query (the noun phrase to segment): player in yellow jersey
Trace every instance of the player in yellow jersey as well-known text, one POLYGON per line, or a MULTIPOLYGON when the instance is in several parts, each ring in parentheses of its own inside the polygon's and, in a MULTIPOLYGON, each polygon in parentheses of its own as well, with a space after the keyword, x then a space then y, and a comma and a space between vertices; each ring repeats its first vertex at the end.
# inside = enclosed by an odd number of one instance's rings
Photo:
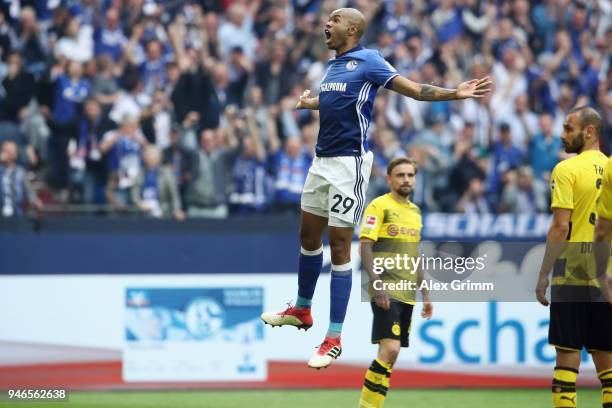
MULTIPOLYGON (((379 344, 377 357, 366 372, 360 399, 360 408, 382 408, 389 385, 391 371, 400 351, 400 347, 407 347, 413 309, 415 302, 415 292, 419 280, 420 272, 396 267, 391 268, 378 261, 395 260, 397 255, 418 256, 418 246, 421 236, 422 222, 420 209, 409 200, 418 168, 414 160, 407 158, 396 158, 389 163, 387 170, 387 179, 391 192, 374 199, 365 210, 360 236, 363 270, 367 273, 374 317, 372 333, 372 343, 379 344), (381 284, 408 282, 414 282, 415 289, 385 290, 381 284)), ((431 317, 433 309, 427 291, 422 291, 424 302, 422 316, 427 319, 431 317)))
POLYGON ((588 271, 595 268, 591 256, 581 254, 583 248, 592 246, 596 215, 596 204, 600 190, 601 180, 608 158, 599 151, 599 136, 601 128, 601 118, 593 108, 580 107, 569 111, 563 126, 562 142, 567 153, 577 153, 577 155, 558 164, 552 172, 550 185, 552 197, 551 209, 554 215, 547 236, 546 252, 540 270, 536 291, 537 301, 546 306, 550 304, 545 294, 549 283, 548 274, 553 269, 550 310, 549 343, 556 348, 556 364, 552 383, 553 403, 555 408, 576 408, 576 382, 580 361, 580 351, 584 346, 591 354, 598 372, 607 372, 610 367, 610 352, 612 348, 612 314, 608 302, 588 301, 596 294, 600 294, 599 283, 595 275, 589 276, 588 271))
MULTIPOLYGON (((602 285, 606 285, 608 303, 612 303, 612 278, 611 280, 608 266, 611 253, 610 246, 612 239, 612 155, 607 163, 602 180, 600 196, 598 201, 597 210, 598 217, 596 222, 594 238, 595 244, 594 248, 597 265, 597 276, 601 277, 602 285)), ((600 367, 597 367, 598 375, 602 385, 602 405, 605 407, 612 407, 612 353, 608 352, 606 360, 600 367)), ((612 327, 611 316, 612 312, 609 312, 607 325, 612 327)), ((608 337, 612 336, 609 332, 608 337)))

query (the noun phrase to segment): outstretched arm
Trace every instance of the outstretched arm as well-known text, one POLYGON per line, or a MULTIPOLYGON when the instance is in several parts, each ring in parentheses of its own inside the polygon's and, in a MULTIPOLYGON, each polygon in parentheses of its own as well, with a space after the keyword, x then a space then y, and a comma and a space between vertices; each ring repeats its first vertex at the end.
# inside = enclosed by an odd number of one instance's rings
POLYGON ((391 80, 391 89, 405 96, 422 101, 439 101, 460 99, 473 98, 480 98, 490 91, 490 87, 492 83, 488 77, 479 79, 475 79, 461 83, 456 89, 448 89, 426 84, 420 84, 413 81, 400 75, 398 75, 391 80))

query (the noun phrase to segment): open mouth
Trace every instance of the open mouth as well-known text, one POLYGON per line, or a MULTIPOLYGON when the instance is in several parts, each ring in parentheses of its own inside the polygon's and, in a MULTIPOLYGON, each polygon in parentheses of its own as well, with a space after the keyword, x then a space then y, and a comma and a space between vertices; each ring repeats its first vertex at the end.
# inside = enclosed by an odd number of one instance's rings
POLYGON ((324 30, 324 31, 326 39, 329 40, 331 37, 331 32, 327 29, 324 30))

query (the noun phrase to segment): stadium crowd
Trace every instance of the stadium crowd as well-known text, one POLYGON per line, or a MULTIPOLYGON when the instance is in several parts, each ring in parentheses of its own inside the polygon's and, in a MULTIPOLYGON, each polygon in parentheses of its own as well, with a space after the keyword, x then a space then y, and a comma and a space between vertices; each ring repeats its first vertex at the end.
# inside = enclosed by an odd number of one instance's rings
POLYGON ((97 204, 119 211, 133 209, 152 217, 226 217, 231 214, 297 212, 302 188, 314 151, 318 129, 318 113, 293 109, 303 89, 317 90, 331 52, 325 48, 322 29, 332 9, 348 5, 360 9, 368 19, 363 44, 379 51, 402 74, 418 82, 453 88, 463 80, 491 75, 495 90, 484 99, 449 102, 421 103, 381 89, 368 132, 375 159, 368 197, 384 193, 386 164, 396 156, 411 155, 420 165, 413 201, 426 211, 481 213, 513 212, 526 214, 547 211, 549 200, 548 178, 553 166, 565 156, 560 138, 564 114, 574 106, 587 104, 597 107, 605 121, 602 149, 609 153, 612 100, 610 67, 612 46, 612 4, 605 0, 433 0, 381 1, 259 0, 255 1, 47 0, 0 1, 0 204, 2 216, 20 215, 27 208, 43 208, 52 203, 97 204))

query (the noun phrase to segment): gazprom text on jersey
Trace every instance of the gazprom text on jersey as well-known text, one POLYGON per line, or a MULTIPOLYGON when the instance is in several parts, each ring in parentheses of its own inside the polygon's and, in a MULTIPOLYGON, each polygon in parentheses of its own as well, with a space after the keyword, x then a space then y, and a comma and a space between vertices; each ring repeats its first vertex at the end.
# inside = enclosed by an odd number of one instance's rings
POLYGON ((320 92, 333 91, 346 92, 347 84, 348 83, 337 82, 334 82, 330 83, 322 83, 320 86, 320 92))

